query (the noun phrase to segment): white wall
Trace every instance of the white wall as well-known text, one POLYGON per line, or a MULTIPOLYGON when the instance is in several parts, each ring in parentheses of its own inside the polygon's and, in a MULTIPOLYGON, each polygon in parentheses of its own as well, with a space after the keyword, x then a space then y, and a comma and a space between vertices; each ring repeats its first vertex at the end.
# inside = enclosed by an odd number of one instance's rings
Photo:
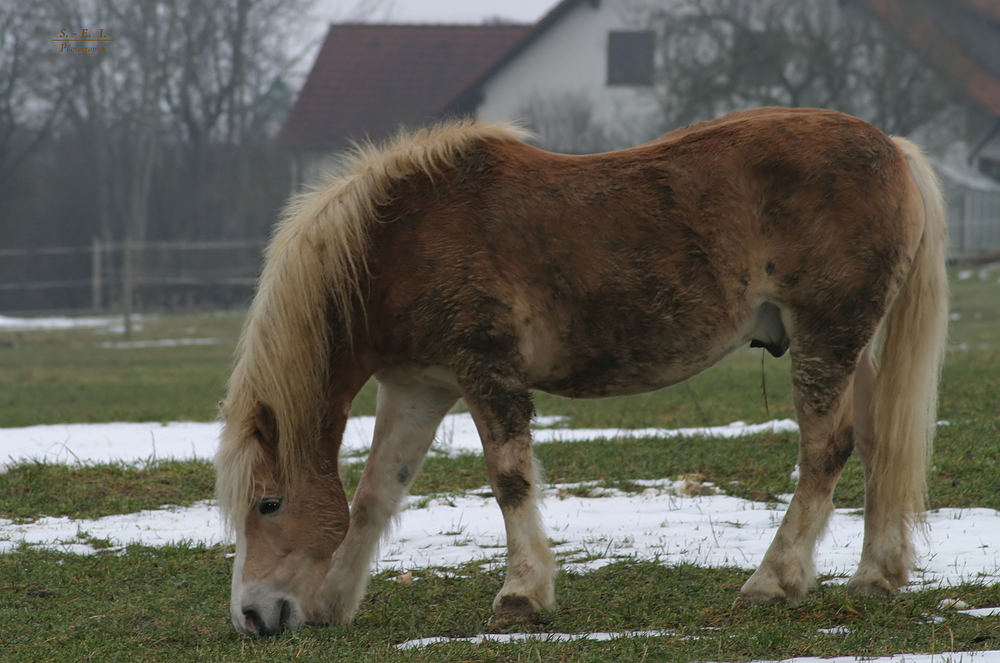
POLYGON ((640 30, 646 28, 639 5, 633 0, 600 0, 596 8, 591 1, 583 1, 539 37, 486 83, 483 89, 484 100, 478 110, 478 117, 487 120, 519 120, 526 104, 533 96, 553 98, 569 94, 587 97, 591 101, 595 120, 605 125, 615 133, 634 134, 634 143, 649 139, 656 111, 651 87, 607 86, 607 64, 608 32, 614 30, 640 30))

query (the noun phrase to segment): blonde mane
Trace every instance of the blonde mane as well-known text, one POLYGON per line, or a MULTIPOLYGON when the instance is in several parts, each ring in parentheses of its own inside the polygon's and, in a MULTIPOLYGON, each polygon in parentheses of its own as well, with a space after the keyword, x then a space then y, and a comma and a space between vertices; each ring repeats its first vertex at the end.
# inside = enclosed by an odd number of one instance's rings
POLYGON ((294 197, 284 211, 265 255, 265 264, 236 354, 236 360, 222 414, 226 421, 216 458, 218 500, 230 526, 243 522, 253 496, 252 471, 262 451, 254 439, 254 411, 263 402, 273 409, 278 428, 278 472, 285 481, 294 484, 308 468, 308 453, 322 423, 329 362, 333 350, 349 351, 353 316, 363 312, 361 286, 366 273, 370 226, 377 217, 377 208, 391 202, 394 185, 420 172, 432 178, 455 165, 462 155, 481 141, 509 142, 522 140, 528 135, 512 125, 464 120, 448 122, 410 134, 401 133, 380 148, 370 143, 357 147, 347 158, 345 167, 321 186, 294 197))

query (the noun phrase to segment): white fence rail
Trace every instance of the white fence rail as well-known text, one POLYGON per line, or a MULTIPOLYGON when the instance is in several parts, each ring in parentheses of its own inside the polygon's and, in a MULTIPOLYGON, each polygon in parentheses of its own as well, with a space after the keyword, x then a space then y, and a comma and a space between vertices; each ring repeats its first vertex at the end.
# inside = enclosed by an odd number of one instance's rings
POLYGON ((952 255, 973 255, 977 253, 994 252, 1000 251, 1000 193, 966 190, 952 194, 949 198, 949 232, 952 255))

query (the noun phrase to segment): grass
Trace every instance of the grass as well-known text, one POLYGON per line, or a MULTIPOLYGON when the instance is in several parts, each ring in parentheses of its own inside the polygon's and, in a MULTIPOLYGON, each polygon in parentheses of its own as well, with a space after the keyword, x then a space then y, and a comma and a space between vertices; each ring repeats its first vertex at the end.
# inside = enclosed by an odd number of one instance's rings
MULTIPOLYGON (((649 562, 618 562, 587 574, 560 573, 557 583, 560 606, 535 631, 572 633, 665 630, 672 635, 601 642, 449 643, 401 652, 394 645, 409 639, 432 636, 468 637, 488 631, 489 606, 504 577, 499 564, 417 571, 412 586, 393 582, 393 570, 375 577, 354 627, 307 628, 266 641, 241 640, 228 624, 229 548, 169 547, 108 551, 85 557, 28 548, 0 557, 0 659, 13 661, 160 660, 321 660, 349 658, 367 661, 673 660, 742 660, 1000 648, 1000 618, 976 619, 938 608, 939 600, 957 595, 974 607, 1000 605, 1000 585, 976 585, 909 592, 881 601, 849 598, 841 585, 820 584, 799 606, 731 607, 748 572, 735 569, 668 568, 649 562), (846 627, 847 633, 821 633, 832 627, 846 627)), ((146 317, 132 340, 218 338, 218 344, 143 348, 101 347, 122 339, 106 330, 0 333, 0 427, 69 422, 211 420, 223 392, 242 318, 240 314, 146 317)), ((932 507, 1000 507, 1000 290, 996 273, 953 282, 952 344, 943 379, 940 418, 950 421, 939 429, 929 486, 932 507)), ((627 490, 630 481, 697 472, 735 496, 766 501, 790 490, 797 443, 794 435, 776 434, 734 439, 638 439, 536 445, 550 482, 593 481, 627 490)), ((598 401, 574 401, 543 395, 535 397, 539 414, 569 416, 573 427, 627 428, 696 426, 792 416, 786 359, 763 361, 768 407, 761 393, 761 353, 742 351, 684 385, 646 395, 598 401)), ((88 518, 209 499, 214 478, 208 462, 169 462, 76 468, 29 462, 0 472, 0 517, 29 520, 44 514, 88 518)), ((482 488, 487 482, 482 457, 430 458, 413 487, 413 494, 427 495, 482 488)), ((837 506, 854 508, 862 506, 860 467, 852 458, 836 491, 837 506)), ((374 414, 374 386, 368 384, 354 404, 355 414, 374 414)), ((353 465, 346 481, 355 485, 361 466, 353 465)))
POLYGON ((665 567, 652 563, 616 563, 587 574, 559 574, 560 608, 533 630, 544 634, 654 630, 672 632, 662 637, 624 639, 612 643, 531 641, 518 645, 452 643, 405 651, 396 650, 397 643, 434 634, 461 639, 488 631, 489 603, 503 581, 499 569, 474 566, 449 571, 427 570, 415 573, 416 582, 409 586, 393 582, 393 571, 376 576, 354 627, 309 627, 265 641, 244 641, 226 624, 229 566, 221 548, 130 548, 126 555, 64 556, 39 550, 0 557, 6 605, 0 612, 6 618, 0 651, 6 660, 55 661, 249 660, 272 661, 305 660, 426 661, 607 660, 734 660, 841 655, 878 656, 896 652, 995 649, 1000 635, 997 620, 972 618, 937 607, 941 600, 958 594, 972 605, 1000 605, 1000 587, 976 585, 903 594, 889 601, 852 598, 839 586, 820 585, 801 605, 731 608, 746 572, 732 569, 701 569, 693 566, 665 567), (847 633, 823 634, 820 630, 843 626, 847 633))
POLYGON ((119 421, 205 421, 215 419, 218 402, 224 395, 236 341, 243 319, 242 313, 182 316, 150 316, 143 319, 131 342, 184 338, 221 339, 221 343, 172 347, 105 348, 104 344, 124 342, 122 335, 103 328, 56 331, 0 332, 0 428, 44 424, 119 421))
POLYGON ((34 520, 43 515, 81 519, 93 519, 108 515, 133 513, 166 505, 188 506, 197 501, 212 498, 214 489, 214 471, 209 463, 200 461, 159 461, 136 467, 120 463, 73 468, 61 465, 32 462, 17 465, 0 474, 0 491, 5 497, 0 513, 1 517, 21 522, 34 520), (53 486, 60 486, 61 490, 53 490, 53 486))

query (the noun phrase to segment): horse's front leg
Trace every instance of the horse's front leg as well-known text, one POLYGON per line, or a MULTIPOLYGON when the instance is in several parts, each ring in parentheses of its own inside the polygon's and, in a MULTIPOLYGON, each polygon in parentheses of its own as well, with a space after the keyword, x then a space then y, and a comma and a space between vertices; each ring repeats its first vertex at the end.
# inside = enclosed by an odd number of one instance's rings
POLYGON ((555 608, 554 582, 555 562, 546 537, 538 508, 538 478, 531 448, 530 425, 533 409, 530 393, 526 390, 507 391, 500 387, 464 393, 481 438, 491 484, 504 518, 508 551, 507 575, 504 584, 494 601, 492 623, 501 627, 516 623, 536 622, 541 611, 555 608))
POLYGON ((375 428, 371 450, 352 502, 350 524, 345 540, 333 556, 333 563, 323 584, 324 609, 319 612, 320 620, 348 624, 355 616, 370 578, 371 565, 380 541, 386 533, 429 449, 441 420, 458 398, 458 392, 445 383, 429 383, 416 374, 400 369, 375 374, 379 382, 375 428))

